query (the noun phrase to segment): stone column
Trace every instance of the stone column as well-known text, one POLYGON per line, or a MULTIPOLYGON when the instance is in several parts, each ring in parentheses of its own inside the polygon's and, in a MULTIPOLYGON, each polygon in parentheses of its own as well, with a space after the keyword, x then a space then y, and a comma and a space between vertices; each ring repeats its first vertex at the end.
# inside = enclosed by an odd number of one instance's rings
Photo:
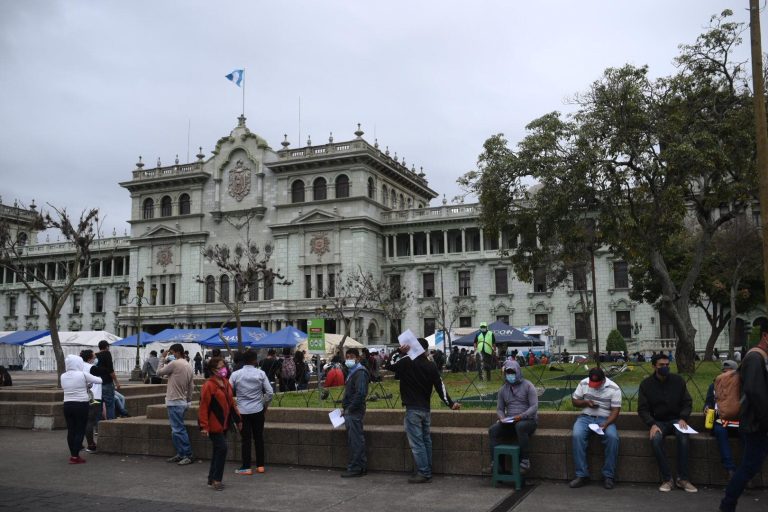
POLYGON ((425 233, 426 239, 426 255, 429 256, 431 255, 431 236, 430 231, 426 231, 425 233))
POLYGON ((482 229, 479 230, 480 244, 480 248, 479 248, 481 252, 485 251, 484 242, 484 230, 482 229))
POLYGON ((389 258, 389 241, 390 235, 386 235, 384 236, 385 254, 385 259, 389 258))
POLYGON ((447 254, 448 250, 448 239, 447 230, 443 230, 443 242, 444 240, 443 254, 447 254))
POLYGON ((461 252, 464 253, 466 252, 466 243, 465 228, 461 228, 461 252))
POLYGON ((409 254, 412 258, 414 255, 414 237, 413 232, 410 232, 409 234, 409 238, 410 250, 409 254))

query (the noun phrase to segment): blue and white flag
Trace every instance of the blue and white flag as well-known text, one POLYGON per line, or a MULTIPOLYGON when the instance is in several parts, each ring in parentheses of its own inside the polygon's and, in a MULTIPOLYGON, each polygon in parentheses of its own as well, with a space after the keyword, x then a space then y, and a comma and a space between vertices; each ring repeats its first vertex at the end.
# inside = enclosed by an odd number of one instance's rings
POLYGON ((226 75, 226 78, 234 83, 239 87, 240 87, 243 80, 244 73, 244 69, 235 69, 230 74, 226 75))

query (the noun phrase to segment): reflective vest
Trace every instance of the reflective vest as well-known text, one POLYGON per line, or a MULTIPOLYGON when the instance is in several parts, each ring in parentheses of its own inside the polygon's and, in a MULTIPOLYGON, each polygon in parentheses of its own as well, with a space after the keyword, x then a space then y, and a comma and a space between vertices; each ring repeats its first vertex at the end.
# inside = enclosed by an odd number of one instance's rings
POLYGON ((492 331, 488 330, 484 335, 481 331, 477 336, 476 340, 477 346, 477 350, 484 353, 488 354, 492 354, 494 338, 492 331))

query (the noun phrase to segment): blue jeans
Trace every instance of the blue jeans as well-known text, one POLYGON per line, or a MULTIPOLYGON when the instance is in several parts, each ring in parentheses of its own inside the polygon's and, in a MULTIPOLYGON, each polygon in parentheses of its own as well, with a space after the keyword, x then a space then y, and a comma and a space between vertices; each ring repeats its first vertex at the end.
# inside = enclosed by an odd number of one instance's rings
MULTIPOLYGON (((729 431, 737 432, 738 428, 730 427, 732 428, 723 427, 722 424, 715 422, 713 429, 713 434, 717 442, 723 466, 727 471, 736 471, 736 464, 734 463, 731 449, 729 441, 729 431)), ((743 435, 741 435, 743 445, 744 442, 743 435)))
POLYGON ((106 410, 106 419, 108 420, 115 419, 116 416, 115 411, 115 390, 114 383, 107 384, 102 384, 102 400, 105 406, 106 410))
MULTIPOLYGON (((587 459, 587 448, 590 435, 593 432, 589 429, 588 425, 592 423, 601 424, 607 420, 607 417, 591 416, 585 414, 581 414, 574 423, 572 440, 575 474, 578 477, 588 478, 590 476, 587 459)), ((614 423, 604 429, 605 435, 599 436, 605 450, 605 458, 602 473, 603 477, 613 479, 615 476, 615 470, 617 462, 619 446, 619 438, 617 429, 614 423)))
POLYGON ((726 488, 725 495, 720 504, 720 510, 723 512, 734 512, 739 498, 747 484, 761 469, 763 463, 768 455, 768 434, 764 433, 753 433, 743 435, 744 445, 744 452, 741 463, 726 488))
POLYGON ((661 429, 661 433, 657 433, 652 440, 652 445, 657 462, 664 481, 671 480, 671 470, 664 452, 664 437, 673 434, 676 436, 677 446, 677 478, 683 480, 689 480, 688 465, 688 459, 689 443, 688 434, 684 434, 675 428, 674 425, 678 421, 657 421, 656 425, 661 429))
POLYGON ((431 413, 429 410, 419 409, 410 409, 406 408, 404 423, 405 430, 414 459, 414 463, 417 473, 422 476, 428 478, 432 478, 432 442, 430 433, 431 413))
POLYGON ((365 414, 344 414, 345 422, 347 433, 348 459, 347 471, 356 472, 367 470, 367 465, 366 448, 365 441, 363 420, 365 414))
POLYGON ((182 406, 167 406, 168 415, 172 433, 172 439, 177 455, 191 458, 192 454, 191 445, 184 421, 184 415, 187 409, 186 405, 182 406))

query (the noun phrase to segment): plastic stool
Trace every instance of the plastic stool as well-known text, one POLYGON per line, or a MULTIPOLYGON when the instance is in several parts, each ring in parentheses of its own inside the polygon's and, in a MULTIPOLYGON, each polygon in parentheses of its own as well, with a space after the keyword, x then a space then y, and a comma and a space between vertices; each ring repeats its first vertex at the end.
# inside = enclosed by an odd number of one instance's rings
POLYGON ((514 481, 516 490, 520 490, 522 486, 522 478, 520 472, 520 447, 517 445, 503 445, 497 445, 494 449, 492 483, 495 488, 498 482, 503 482, 514 481), (500 471, 502 458, 510 455, 512 464, 512 473, 500 471))

